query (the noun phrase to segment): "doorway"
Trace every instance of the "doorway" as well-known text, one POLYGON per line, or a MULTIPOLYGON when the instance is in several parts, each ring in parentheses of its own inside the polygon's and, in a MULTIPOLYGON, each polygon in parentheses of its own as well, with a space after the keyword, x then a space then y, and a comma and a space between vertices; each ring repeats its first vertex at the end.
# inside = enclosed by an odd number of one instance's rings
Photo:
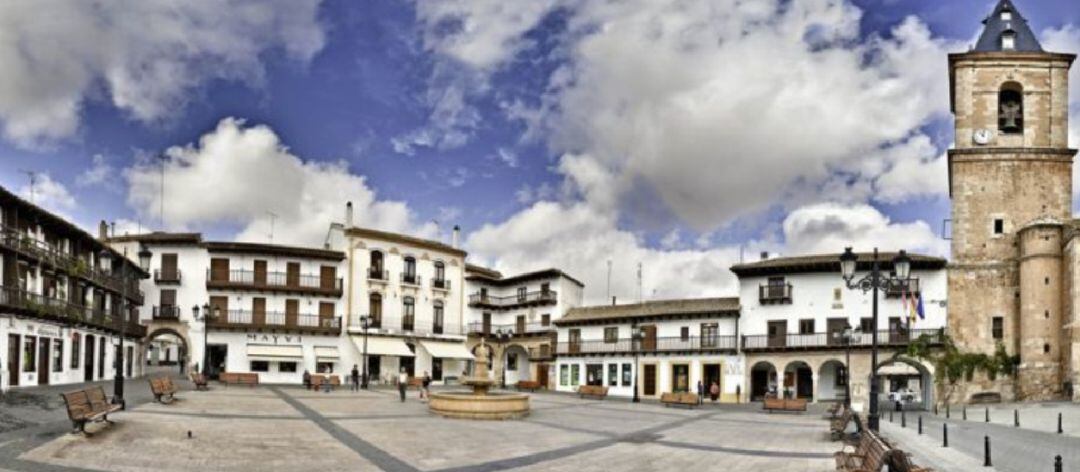
POLYGON ((83 367, 84 373, 84 379, 86 382, 90 382, 94 380, 95 350, 95 339, 93 335, 85 335, 85 351, 83 367))
POLYGON ((690 392, 689 369, 689 364, 672 364, 672 392, 690 392))
POLYGON ((38 354, 38 364, 37 369, 38 385, 49 385, 51 350, 51 338, 39 337, 38 354))
POLYGON ((537 375, 536 380, 542 387, 547 388, 548 384, 548 375, 549 365, 545 363, 541 363, 537 365, 537 375))
POLYGON ((403 357, 398 358, 400 359, 400 368, 410 377, 415 377, 415 357, 403 357))
POLYGON ((16 334, 8 334, 8 357, 7 361, 10 386, 19 386, 19 356, 20 336, 16 334))
POLYGON ((643 366, 643 396, 656 396, 656 364, 647 364, 643 366))
POLYGON ((702 371, 703 387, 706 392, 711 392, 711 387, 714 382, 722 393, 723 390, 723 386, 721 382, 720 372, 721 372, 720 364, 705 364, 702 371))
POLYGON ((226 371, 228 349, 228 345, 207 345, 209 362, 209 373, 208 377, 211 379, 217 379, 220 373, 226 371))
POLYGON ((106 346, 106 338, 102 336, 97 339, 99 339, 98 366, 98 378, 102 380, 105 376, 105 368, 106 346))
POLYGON ((443 378, 443 358, 432 358, 432 380, 437 381, 441 381, 443 378))
POLYGON ((369 381, 372 379, 378 380, 380 376, 381 356, 369 354, 367 360, 367 373, 369 381))
POLYGON ((603 386, 603 364, 586 364, 586 384, 592 386, 603 386))

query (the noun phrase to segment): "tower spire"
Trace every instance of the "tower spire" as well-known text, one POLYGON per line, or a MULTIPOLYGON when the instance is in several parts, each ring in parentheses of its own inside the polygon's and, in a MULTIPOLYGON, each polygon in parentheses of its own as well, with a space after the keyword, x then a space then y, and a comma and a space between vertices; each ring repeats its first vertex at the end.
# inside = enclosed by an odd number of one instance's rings
POLYGON ((975 52, 1010 52, 1014 51, 1025 52, 1043 52, 1041 45, 1027 23, 1013 4, 1012 0, 1000 0, 990 15, 983 21, 984 29, 977 42, 974 49, 975 52))

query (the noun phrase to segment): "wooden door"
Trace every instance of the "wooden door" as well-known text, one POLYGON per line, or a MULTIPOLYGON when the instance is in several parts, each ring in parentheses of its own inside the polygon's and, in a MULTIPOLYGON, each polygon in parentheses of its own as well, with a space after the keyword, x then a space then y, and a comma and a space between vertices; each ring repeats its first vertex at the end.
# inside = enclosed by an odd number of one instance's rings
POLYGON ((770 347, 782 347, 786 345, 786 321, 771 321, 767 323, 767 330, 768 334, 767 345, 770 347))
POLYGON ((656 396, 656 364, 648 364, 643 366, 643 396, 656 396))
POLYGON ((322 266, 320 269, 320 288, 324 290, 334 290, 336 287, 336 267, 330 266, 322 266))
POLYGON ((335 314, 335 304, 332 302, 320 302, 319 307, 319 326, 324 327, 330 327, 335 314))
POLYGON ((211 296, 210 298, 211 316, 215 317, 214 320, 219 323, 227 323, 231 321, 228 308, 228 297, 224 296, 211 296))
POLYGON ((548 384, 548 375, 549 365, 545 363, 540 363, 537 367, 537 376, 536 380, 543 388, 547 388, 548 384))
POLYGON ((297 326, 298 322, 299 306, 299 301, 296 299, 286 299, 286 326, 297 326))
POLYGON ((94 377, 95 351, 95 340, 93 335, 86 335, 83 346, 84 350, 84 361, 83 365, 84 375, 84 380, 88 382, 93 381, 94 377))
POLYGON ((491 313, 485 312, 482 316, 482 332, 485 336, 491 334, 491 313))
POLYGON ((37 376, 38 376, 38 385, 49 385, 50 369, 51 339, 42 337, 39 338, 37 376))
POLYGON ((99 348, 97 356, 98 368, 98 378, 105 378, 105 368, 106 346, 107 340, 103 337, 99 337, 99 348))
POLYGON ((572 354, 580 352, 580 336, 581 334, 580 329, 575 329, 568 330, 568 352, 572 354))
POLYGON ((642 341, 642 351, 655 351, 657 346, 657 327, 654 325, 645 325, 640 327, 643 330, 644 334, 642 341))
POLYGON ((176 253, 166 253, 162 254, 160 279, 165 280, 179 280, 178 267, 178 259, 176 253))
POLYGON ((212 281, 227 282, 229 281, 229 259, 225 258, 211 258, 210 278, 212 281))
POLYGON ((525 324, 525 315, 518 315, 516 318, 516 332, 519 334, 524 334, 526 329, 525 324))
POLYGON ((9 386, 19 386, 19 375, 20 371, 19 366, 19 360, 20 336, 16 334, 8 334, 8 352, 7 365, 9 376, 9 386))
POLYGON ((254 263, 253 278, 253 282, 258 285, 263 285, 263 286, 267 284, 267 260, 255 260, 254 263))
POLYGON ((266 324, 266 299, 261 297, 254 297, 252 300, 252 324, 258 326, 262 326, 266 324))
POLYGON ((848 325, 847 318, 829 318, 827 321, 826 332, 827 330, 827 344, 832 345, 843 345, 844 341, 842 338, 842 334, 848 325))
POLYGON ((286 285, 290 287, 296 287, 300 285, 300 264, 297 262, 288 262, 286 268, 286 285))

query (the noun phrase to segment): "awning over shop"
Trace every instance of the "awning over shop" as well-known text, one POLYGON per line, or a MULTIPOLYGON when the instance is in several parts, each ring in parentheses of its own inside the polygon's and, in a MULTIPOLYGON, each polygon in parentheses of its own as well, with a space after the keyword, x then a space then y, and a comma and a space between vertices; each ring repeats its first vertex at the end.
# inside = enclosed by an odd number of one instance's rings
POLYGON ((249 344, 247 347, 247 355, 250 360, 263 360, 274 361, 303 359, 303 354, 302 347, 297 345, 293 346, 261 345, 249 344))
MULTIPOLYGON (((381 355, 405 357, 414 357, 413 353, 401 338, 374 336, 368 336, 366 352, 370 355, 381 355)), ((364 353, 364 339, 360 336, 352 336, 352 340, 358 351, 364 353)))
POLYGON ((432 357, 439 358, 454 359, 475 360, 474 356, 466 348, 463 343, 443 342, 420 340, 421 345, 430 353, 432 357))
POLYGON ((337 347, 333 346, 314 346, 315 355, 318 360, 335 360, 339 359, 339 352, 337 347))

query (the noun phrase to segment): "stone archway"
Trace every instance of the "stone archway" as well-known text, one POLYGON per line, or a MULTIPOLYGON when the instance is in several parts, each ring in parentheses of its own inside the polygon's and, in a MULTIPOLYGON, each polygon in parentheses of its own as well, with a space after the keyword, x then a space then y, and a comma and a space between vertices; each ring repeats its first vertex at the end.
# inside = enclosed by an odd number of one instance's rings
POLYGON ((784 368, 783 377, 783 381, 780 387, 782 392, 786 398, 801 398, 814 401, 814 372, 812 368, 806 361, 798 360, 792 360, 784 368))
POLYGON ((768 361, 759 361, 750 368, 750 386, 749 399, 752 401, 762 401, 766 395, 775 392, 778 387, 777 372, 775 365, 768 361))
POLYGON ((143 344, 148 351, 146 359, 148 363, 156 363, 159 365, 176 365, 180 375, 184 373, 190 361, 190 343, 186 336, 175 329, 171 327, 158 327, 151 330, 147 336, 143 339, 143 344), (155 345, 154 340, 168 335, 177 341, 177 355, 173 358, 171 349, 161 342, 155 345), (156 349, 161 350, 165 350, 165 352, 152 353, 156 349))
POLYGON ((530 368, 528 352, 523 346, 517 344, 513 344, 506 347, 501 354, 502 366, 502 371, 505 378, 506 385, 513 385, 522 380, 530 380, 530 368))
POLYGON ((816 391, 815 396, 816 401, 835 402, 845 401, 847 394, 847 367, 844 362, 838 359, 828 359, 820 364, 816 371, 815 382, 816 391))
POLYGON ((882 410, 893 407, 894 403, 889 401, 891 392, 898 392, 909 391, 915 395, 914 401, 904 402, 904 409, 917 409, 928 410, 934 401, 934 375, 933 368, 915 359, 905 356, 897 355, 878 362, 877 371, 881 394, 879 398, 879 405, 882 410))

